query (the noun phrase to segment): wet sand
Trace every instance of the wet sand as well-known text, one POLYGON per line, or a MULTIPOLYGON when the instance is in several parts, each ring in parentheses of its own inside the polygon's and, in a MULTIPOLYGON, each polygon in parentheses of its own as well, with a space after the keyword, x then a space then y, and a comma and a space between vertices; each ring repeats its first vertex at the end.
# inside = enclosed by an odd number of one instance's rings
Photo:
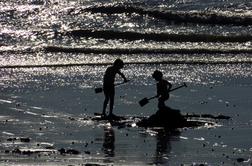
MULTIPOLYGON (((0 165, 87 165, 91 164, 104 165, 217 165, 251 165, 252 148, 251 137, 252 114, 251 112, 252 104, 250 101, 252 94, 247 91, 251 91, 251 87, 244 84, 232 84, 225 86, 209 86, 189 84, 189 87, 173 92, 170 99, 166 104, 173 108, 180 109, 183 114, 189 113, 218 115, 220 114, 231 116, 232 120, 217 120, 215 126, 205 126, 198 128, 187 128, 181 129, 175 132, 166 132, 160 129, 158 130, 134 127, 126 127, 112 126, 107 122, 97 122, 83 119, 93 116, 94 112, 100 112, 102 107, 103 94, 95 94, 93 88, 81 88, 73 86, 53 87, 45 90, 41 89, 28 89, 20 91, 16 90, 7 90, 1 93, 0 98, 0 121, 1 125, 0 142, 0 165)), ((114 113, 118 115, 133 116, 148 116, 156 112, 156 101, 152 101, 144 107, 140 107, 137 102, 144 97, 149 96, 153 93, 153 86, 138 86, 130 84, 117 88, 117 98, 114 113)))

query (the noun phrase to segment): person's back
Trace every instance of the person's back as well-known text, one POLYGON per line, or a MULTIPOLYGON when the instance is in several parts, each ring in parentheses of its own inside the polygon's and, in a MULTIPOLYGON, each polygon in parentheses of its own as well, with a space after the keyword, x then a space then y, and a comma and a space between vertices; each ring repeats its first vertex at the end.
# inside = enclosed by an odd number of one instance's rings
POLYGON ((103 86, 106 87, 110 87, 114 86, 115 77, 118 71, 114 66, 110 66, 110 68, 109 66, 105 72, 105 74, 103 80, 103 86))
POLYGON ((168 85, 170 90, 170 83, 167 81, 163 79, 161 79, 157 84, 157 94, 161 96, 162 97, 167 97, 169 94, 168 85))
POLYGON ((157 82, 157 92, 158 102, 159 100, 158 104, 158 108, 161 109, 161 110, 165 108, 165 101, 169 99, 169 90, 171 89, 172 85, 172 84, 167 81, 163 79, 163 73, 157 70, 155 71, 154 72, 152 76, 157 82))

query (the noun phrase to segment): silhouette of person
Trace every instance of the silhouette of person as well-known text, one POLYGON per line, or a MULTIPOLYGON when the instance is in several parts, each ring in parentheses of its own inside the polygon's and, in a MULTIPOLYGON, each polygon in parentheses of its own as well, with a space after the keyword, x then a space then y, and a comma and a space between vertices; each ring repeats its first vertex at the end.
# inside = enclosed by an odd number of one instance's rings
POLYGON ((159 110, 161 110, 165 108, 166 107, 165 105, 165 101, 169 99, 169 90, 172 88, 172 84, 168 82, 169 81, 163 79, 163 75, 161 71, 157 70, 156 69, 152 75, 152 76, 157 82, 156 86, 157 88, 157 93, 156 97, 158 97, 158 106, 159 110))
POLYGON ((113 113, 114 100, 115 92, 115 85, 114 85, 116 74, 119 74, 124 80, 124 82, 126 82, 128 81, 124 75, 120 70, 121 69, 124 67, 124 62, 120 59, 116 59, 113 64, 113 65, 107 68, 103 79, 103 87, 105 98, 103 106, 102 116, 106 116, 106 109, 108 102, 110 102, 110 106, 109 115, 107 116, 111 117, 115 116, 113 113))

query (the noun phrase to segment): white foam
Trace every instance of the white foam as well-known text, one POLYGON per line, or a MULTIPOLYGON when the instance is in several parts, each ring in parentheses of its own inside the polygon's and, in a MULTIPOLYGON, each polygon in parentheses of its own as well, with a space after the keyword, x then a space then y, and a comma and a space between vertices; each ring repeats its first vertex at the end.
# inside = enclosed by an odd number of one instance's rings
POLYGON ((35 115, 39 115, 36 113, 28 111, 25 111, 26 114, 35 115))
POLYGON ((188 137, 186 137, 180 136, 180 139, 188 140, 188 137))
POLYGON ((16 134, 14 134, 9 132, 3 131, 2 134, 13 136, 16 134))
POLYGON ((11 104, 13 102, 9 100, 0 99, 1 104, 2 103, 6 103, 11 104))
POLYGON ((200 138, 194 138, 194 140, 203 141, 206 139, 202 137, 200 138))

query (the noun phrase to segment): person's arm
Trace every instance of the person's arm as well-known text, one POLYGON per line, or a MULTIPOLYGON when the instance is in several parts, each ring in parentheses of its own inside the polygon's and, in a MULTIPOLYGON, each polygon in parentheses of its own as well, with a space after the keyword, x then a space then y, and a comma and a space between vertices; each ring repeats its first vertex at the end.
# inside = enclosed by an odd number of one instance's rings
POLYGON ((118 71, 118 73, 124 80, 124 82, 128 82, 128 81, 125 76, 121 71, 118 71))
POLYGON ((160 84, 158 82, 156 85, 157 90, 157 94, 156 97, 162 96, 161 95, 161 91, 160 84))
POLYGON ((171 90, 172 86, 172 85, 169 81, 167 85, 168 85, 168 90, 171 90))

